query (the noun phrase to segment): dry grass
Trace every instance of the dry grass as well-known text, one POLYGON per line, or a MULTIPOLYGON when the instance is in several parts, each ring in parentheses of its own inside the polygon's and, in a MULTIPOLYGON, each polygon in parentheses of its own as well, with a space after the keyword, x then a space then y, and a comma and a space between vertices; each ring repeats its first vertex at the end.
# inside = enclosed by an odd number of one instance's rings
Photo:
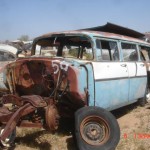
MULTIPOLYGON (((137 135, 139 134, 143 135, 145 134, 150 135, 150 106, 147 105, 147 106, 143 108, 135 105, 130 105, 132 106, 125 107, 113 112, 113 113, 116 117, 119 123, 121 130, 121 136, 120 141, 116 149, 117 150, 146 150, 150 149, 150 137, 148 138, 142 138, 137 135), (136 133, 136 137, 135 139, 135 135, 136 133), (126 135, 127 137, 124 136, 126 135)), ((57 133, 53 134, 49 133, 49 132, 42 129, 28 129, 24 128, 20 129, 17 129, 17 133, 16 144, 15 150, 75 150, 77 149, 73 139, 70 131, 65 129, 69 128, 67 127, 57 133)))
POLYGON ((132 111, 128 114, 127 114, 121 118, 118 119, 121 129, 121 138, 119 143, 116 149, 117 150, 149 150, 150 148, 150 106, 147 105, 147 106, 143 108, 139 107, 138 107, 132 111), (125 118, 128 125, 128 129, 127 127, 125 128, 120 120, 124 117, 125 118), (131 122, 134 122, 134 126, 133 127, 131 122))

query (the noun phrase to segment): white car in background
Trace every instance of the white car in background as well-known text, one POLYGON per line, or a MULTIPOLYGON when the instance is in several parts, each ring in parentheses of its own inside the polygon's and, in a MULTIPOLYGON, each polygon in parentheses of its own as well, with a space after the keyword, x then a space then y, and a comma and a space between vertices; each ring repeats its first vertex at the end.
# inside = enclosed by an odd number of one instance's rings
POLYGON ((7 64, 10 62, 15 60, 16 59, 16 55, 18 51, 17 48, 14 47, 9 45, 4 44, 0 44, 0 71, 1 69, 2 68, 7 64))

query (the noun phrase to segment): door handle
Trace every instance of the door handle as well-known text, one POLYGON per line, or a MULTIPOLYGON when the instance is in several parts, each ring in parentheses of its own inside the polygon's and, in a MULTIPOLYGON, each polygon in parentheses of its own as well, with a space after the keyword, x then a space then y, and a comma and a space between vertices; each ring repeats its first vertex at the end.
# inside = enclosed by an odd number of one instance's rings
POLYGON ((128 65, 124 64, 121 64, 122 67, 126 67, 128 65))

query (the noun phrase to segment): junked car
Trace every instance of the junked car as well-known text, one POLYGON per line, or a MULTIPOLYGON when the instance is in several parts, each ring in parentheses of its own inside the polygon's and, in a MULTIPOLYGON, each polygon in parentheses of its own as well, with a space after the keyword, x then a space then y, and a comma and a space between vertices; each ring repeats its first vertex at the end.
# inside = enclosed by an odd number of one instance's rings
MULTIPOLYGON (((5 67, 0 81, 0 85, 5 84, 4 92, 1 101, 0 113, 1 133, 0 139, 3 146, 11 146, 11 145, 15 138, 16 126, 37 127, 42 127, 54 131, 58 129, 59 125, 59 121, 61 117, 70 118, 75 118, 75 135, 78 147, 81 150, 111 150, 116 148, 120 138, 120 131, 119 126, 115 118, 110 111, 130 104, 139 101, 143 106, 146 100, 147 88, 147 71, 146 64, 143 59, 145 59, 141 51, 144 47, 147 51, 150 47, 150 44, 134 36, 141 36, 140 33, 132 31, 133 37, 114 33, 98 31, 99 28, 91 28, 93 29, 80 30, 64 32, 52 33, 41 36, 35 39, 33 43, 32 53, 32 57, 18 59, 5 67), (6 107, 6 104, 12 104, 11 107, 6 107)), ((125 33, 130 30, 127 29, 125 33)))
MULTIPOLYGON (((0 44, 0 72, 4 72, 3 71, 4 67, 9 63, 15 60, 16 59, 16 55, 18 50, 14 47, 6 44, 0 44)), ((1 91, 2 90, 4 86, 5 89, 5 85, 3 82, 0 87, 1 91)), ((0 79, 3 78, 1 73, 0 74, 0 79)), ((0 95, 1 97, 1 93, 0 95)))
POLYGON ((11 45, 15 46, 14 47, 18 49, 17 53, 17 57, 25 57, 30 56, 31 53, 32 41, 28 41, 14 40, 16 41, 11 41, 11 45))
POLYGON ((0 44, 0 57, 1 67, 0 65, 1 69, 3 66, 11 61, 14 61, 16 59, 16 55, 18 50, 14 47, 9 45, 4 44, 0 44))
MULTIPOLYGON (((4 72, 3 71, 3 68, 9 63, 15 60, 16 59, 16 55, 18 50, 14 47, 6 44, 0 44, 0 72, 4 72)), ((5 88, 5 84, 3 82, 0 86, 1 91, 3 88, 5 88)), ((0 81, 1 79, 2 78, 3 78, 1 73, 0 74, 0 81)), ((0 95, 1 97, 1 93, 0 95)))

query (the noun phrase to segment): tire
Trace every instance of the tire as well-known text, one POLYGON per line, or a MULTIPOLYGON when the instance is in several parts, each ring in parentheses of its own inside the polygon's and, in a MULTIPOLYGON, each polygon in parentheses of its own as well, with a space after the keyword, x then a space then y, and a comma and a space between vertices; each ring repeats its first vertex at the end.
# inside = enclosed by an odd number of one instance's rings
POLYGON ((75 130, 76 142, 79 150, 114 150, 116 147, 120 139, 120 129, 117 121, 113 115, 111 113, 104 109, 99 107, 84 107, 77 110, 77 112, 75 114, 75 130))
POLYGON ((138 104, 142 107, 144 107, 146 103, 146 97, 142 97, 144 98, 140 98, 138 101, 138 104))
POLYGON ((150 88, 148 86, 146 94, 146 103, 149 103, 150 101, 150 88))
MULTIPOLYGON (((15 138, 16 138, 16 129, 14 129, 10 135, 4 140, 1 140, 0 143, 1 146, 4 147, 8 148, 13 146, 15 138)), ((6 126, 1 126, 0 129, 0 135, 1 135, 5 127, 6 126)))
POLYGON ((146 88, 145 94, 143 98, 138 99, 138 104, 142 107, 144 107, 147 101, 146 98, 147 93, 148 95, 148 88, 146 88))

